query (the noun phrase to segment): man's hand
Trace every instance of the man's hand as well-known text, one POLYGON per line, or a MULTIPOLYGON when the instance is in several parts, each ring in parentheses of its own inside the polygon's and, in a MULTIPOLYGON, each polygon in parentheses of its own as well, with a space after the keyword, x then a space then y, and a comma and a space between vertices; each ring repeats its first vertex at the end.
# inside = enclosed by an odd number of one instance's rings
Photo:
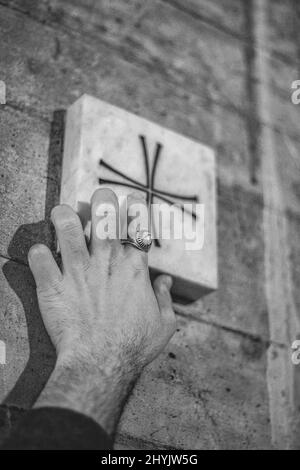
MULTIPOLYGON (((58 267, 49 249, 43 245, 34 245, 29 252, 29 264, 35 278, 39 304, 44 323, 57 352, 57 362, 53 374, 35 406, 59 406, 76 410, 96 419, 108 433, 113 434, 124 402, 132 386, 145 365, 152 361, 163 349, 175 331, 175 319, 169 291, 172 282, 169 276, 160 276, 156 281, 153 290, 150 282, 146 254, 129 245, 121 245, 120 240, 102 240, 97 237, 96 228, 100 218, 96 215, 99 204, 113 204, 118 218, 118 201, 116 195, 109 189, 99 189, 94 193, 91 203, 92 223, 90 243, 87 247, 79 217, 68 205, 56 206, 52 212, 52 218, 56 231, 62 258, 62 272, 58 267)), ((132 195, 130 203, 142 202, 132 195)))

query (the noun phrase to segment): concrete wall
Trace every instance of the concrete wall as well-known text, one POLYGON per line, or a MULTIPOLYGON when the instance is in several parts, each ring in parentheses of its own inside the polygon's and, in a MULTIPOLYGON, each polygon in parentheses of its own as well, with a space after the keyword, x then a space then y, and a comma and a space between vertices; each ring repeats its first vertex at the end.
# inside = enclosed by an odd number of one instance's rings
POLYGON ((298 369, 292 365, 290 346, 299 333, 300 227, 300 156, 299 108, 291 103, 291 82, 300 78, 299 19, 300 9, 296 0, 129 0, 0 0, 0 79, 7 83, 7 104, 0 107, 0 191, 1 195, 0 258, 0 338, 7 344, 7 364, 0 367, 0 434, 2 438, 26 408, 30 406, 43 386, 53 366, 54 355, 37 310, 33 279, 27 266, 26 254, 31 243, 42 241, 53 247, 53 233, 48 220, 51 207, 58 202, 60 170, 62 111, 85 92, 127 109, 214 147, 218 164, 218 226, 220 287, 218 291, 188 307, 177 306, 178 330, 167 350, 144 372, 126 408, 118 432, 118 448, 189 448, 204 449, 296 447, 300 444, 299 424, 300 386, 298 369))

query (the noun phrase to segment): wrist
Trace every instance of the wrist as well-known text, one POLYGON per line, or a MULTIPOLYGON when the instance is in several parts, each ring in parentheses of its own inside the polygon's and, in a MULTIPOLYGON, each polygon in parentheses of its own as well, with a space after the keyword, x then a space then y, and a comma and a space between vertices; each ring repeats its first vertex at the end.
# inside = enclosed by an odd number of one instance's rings
POLYGON ((116 361, 112 361, 100 360, 93 355, 87 355, 85 351, 80 350, 73 354, 67 353, 59 354, 57 360, 56 365, 44 390, 36 403, 35 407, 53 406, 67 408, 84 414, 92 418, 99 423, 106 432, 111 435, 113 434, 121 412, 128 395, 136 381, 139 375, 139 371, 127 365, 125 367, 116 361))

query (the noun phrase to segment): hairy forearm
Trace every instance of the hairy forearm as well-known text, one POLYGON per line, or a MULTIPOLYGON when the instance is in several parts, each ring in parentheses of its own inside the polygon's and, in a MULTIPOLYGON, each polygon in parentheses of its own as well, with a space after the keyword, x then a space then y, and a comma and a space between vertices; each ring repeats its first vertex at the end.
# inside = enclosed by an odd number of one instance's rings
POLYGON ((87 361, 80 359, 62 360, 58 359, 56 366, 46 386, 34 406, 35 408, 54 406, 73 410, 86 415, 94 419, 109 435, 113 436, 126 400, 138 377, 138 372, 128 368, 126 372, 120 368, 117 364, 104 368, 92 361, 87 361))

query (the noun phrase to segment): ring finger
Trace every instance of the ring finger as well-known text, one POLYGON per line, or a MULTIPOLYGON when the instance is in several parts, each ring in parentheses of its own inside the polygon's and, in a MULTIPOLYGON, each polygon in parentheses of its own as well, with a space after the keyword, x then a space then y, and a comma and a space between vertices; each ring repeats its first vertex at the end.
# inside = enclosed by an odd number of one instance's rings
MULTIPOLYGON (((145 231, 150 232, 149 221, 149 214, 145 197, 142 193, 138 192, 134 192, 129 195, 127 199, 127 238, 132 240, 136 240, 136 235, 138 231, 145 231)), ((125 243, 124 247, 126 252, 131 256, 138 259, 142 259, 147 262, 148 257, 147 252, 139 250, 138 248, 128 243, 128 244, 125 243)))

